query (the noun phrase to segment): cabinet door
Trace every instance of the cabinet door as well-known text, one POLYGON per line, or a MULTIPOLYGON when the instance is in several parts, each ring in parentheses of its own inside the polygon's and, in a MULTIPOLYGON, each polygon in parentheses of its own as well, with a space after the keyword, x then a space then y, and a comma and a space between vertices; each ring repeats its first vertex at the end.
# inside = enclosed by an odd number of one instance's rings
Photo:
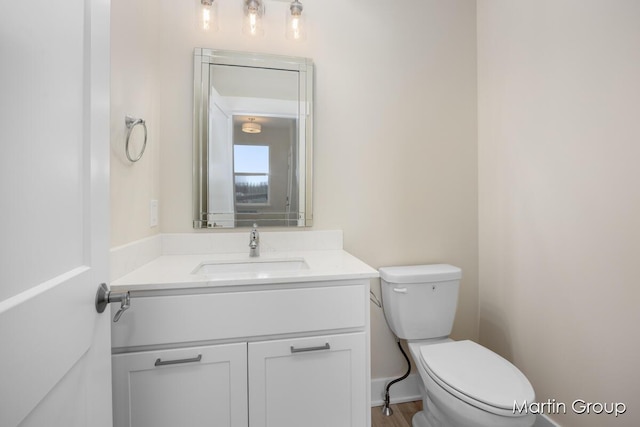
POLYGON ((365 427, 368 412, 366 396, 368 367, 365 350, 366 342, 365 333, 349 334, 249 343, 249 415, 251 427, 365 427))
POLYGON ((248 427, 247 402, 247 343, 234 344, 121 354, 112 356, 114 427, 248 427))

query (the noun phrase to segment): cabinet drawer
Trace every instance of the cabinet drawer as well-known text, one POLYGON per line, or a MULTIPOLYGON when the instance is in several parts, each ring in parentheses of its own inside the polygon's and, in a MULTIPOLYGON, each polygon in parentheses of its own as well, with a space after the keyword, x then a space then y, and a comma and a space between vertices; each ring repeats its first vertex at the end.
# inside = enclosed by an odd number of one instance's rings
POLYGON ((131 307, 118 322, 112 325, 112 348, 157 345, 271 335, 365 327, 368 298, 365 284, 337 286, 205 294, 132 298, 131 307))

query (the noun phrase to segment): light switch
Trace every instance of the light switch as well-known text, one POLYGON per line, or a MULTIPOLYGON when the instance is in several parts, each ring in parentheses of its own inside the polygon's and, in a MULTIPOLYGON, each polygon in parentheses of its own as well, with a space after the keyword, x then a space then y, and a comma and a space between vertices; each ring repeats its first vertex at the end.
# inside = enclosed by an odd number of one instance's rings
POLYGON ((150 227, 154 227, 158 226, 158 200, 151 200, 150 203, 150 227))

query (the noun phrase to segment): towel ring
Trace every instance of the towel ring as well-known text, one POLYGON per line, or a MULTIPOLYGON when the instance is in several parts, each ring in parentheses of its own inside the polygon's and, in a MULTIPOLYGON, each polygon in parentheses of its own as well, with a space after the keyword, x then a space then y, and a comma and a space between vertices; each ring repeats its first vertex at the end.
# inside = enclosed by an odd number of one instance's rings
POLYGON ((125 122, 127 129, 126 141, 125 146, 125 151, 127 159, 132 162, 136 162, 140 160, 145 150, 147 142, 147 129, 146 124, 144 120, 140 118, 136 118, 129 116, 125 116, 125 122), (144 142, 140 153, 136 159, 132 158, 130 154, 129 147, 129 143, 131 134, 134 127, 141 124, 144 129, 144 142))

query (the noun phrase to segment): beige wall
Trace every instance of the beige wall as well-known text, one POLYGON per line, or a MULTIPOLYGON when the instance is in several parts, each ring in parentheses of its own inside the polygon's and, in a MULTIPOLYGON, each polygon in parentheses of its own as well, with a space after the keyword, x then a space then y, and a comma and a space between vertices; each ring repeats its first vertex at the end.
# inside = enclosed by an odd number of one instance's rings
MULTIPOLYGON (((374 267, 401 264, 447 262, 460 266, 465 271, 454 335, 459 338, 477 338, 477 207, 475 2, 471 0, 408 0, 400 6, 388 1, 309 0, 304 2, 309 34, 307 42, 296 44, 285 40, 283 24, 287 3, 267 1, 266 36, 261 40, 249 40, 241 35, 241 1, 219 1, 221 31, 209 37, 195 31, 195 1, 162 0, 145 10, 159 13, 157 43, 158 59, 148 69, 146 61, 133 71, 151 79, 161 89, 141 97, 153 107, 152 116, 159 110, 157 134, 161 145, 159 182, 161 232, 191 232, 192 104, 192 48, 201 47, 312 57, 316 66, 316 114, 314 176, 314 229, 343 229, 346 249, 374 267)), ((132 186, 152 194, 157 190, 153 165, 148 172, 142 167, 116 164, 112 171, 113 204, 114 218, 114 244, 132 241, 149 234, 146 205, 130 206, 148 198, 150 194, 130 195, 132 186), (145 214, 132 225, 125 222, 139 211, 145 214), (137 171, 144 176, 137 181, 131 174, 137 171)), ((374 379, 403 373, 404 364, 380 311, 372 305, 372 366, 374 379)), ((113 33, 135 30, 119 26, 131 1, 113 0, 115 7, 124 9, 113 16, 113 33)), ((156 51, 152 49, 137 51, 142 57, 156 51)), ((135 66, 118 61, 114 66, 135 66)), ((134 44, 145 43, 135 38, 134 44)), ((134 49, 120 45, 126 51, 134 49)))
POLYGON ((482 0, 478 2, 480 297, 480 342, 510 359, 531 379, 540 402, 552 399, 569 404, 577 398, 592 402, 625 402, 630 410, 621 417, 570 414, 553 417, 565 427, 640 426, 640 372, 637 361, 640 350, 640 289, 637 276, 640 253, 640 78, 640 2, 633 0, 536 0, 502 1, 482 0))
MULTIPOLYGON (((119 245, 158 232, 148 226, 148 200, 160 198, 162 232, 191 232, 191 57, 193 46, 313 57, 316 65, 315 229, 343 228, 346 249, 373 266, 445 261, 461 266, 465 274, 454 333, 455 338, 478 338, 478 299, 480 306, 480 341, 515 362, 530 378, 540 400, 625 401, 631 410, 619 419, 577 416, 555 417, 565 426, 638 425, 640 385, 634 354, 639 350, 640 292, 632 280, 640 250, 638 172, 640 121, 640 3, 634 0, 550 0, 478 0, 478 131, 476 135, 476 14, 474 1, 407 1, 402 7, 383 1, 358 2, 306 0, 310 39, 296 46, 281 36, 285 3, 267 2, 267 36, 253 42, 240 36, 240 7, 232 1, 220 1, 222 31, 208 39, 193 30, 194 4, 185 1, 163 0, 145 8, 145 0, 112 0, 112 245, 119 245), (144 116, 149 123, 149 151, 138 165, 129 165, 123 154, 125 113, 144 116), (477 282, 477 217, 480 221, 480 295, 477 282), (476 176, 481 194, 478 206, 476 176)), ((372 308, 372 355, 374 379, 401 373, 403 365, 379 310, 372 308)))
MULTIPOLYGON (((160 177, 159 173, 160 155, 160 76, 158 72, 159 30, 158 22, 159 13, 154 0, 113 0, 111 26, 111 147, 110 170, 111 234, 111 246, 117 246, 159 233, 159 227, 150 228, 150 201, 159 199, 160 177), (142 159, 136 163, 129 162, 124 151, 126 135, 125 115, 145 118, 148 130, 148 143, 142 159)), ((141 126, 137 126, 131 135, 132 155, 138 152, 145 137, 141 126)))

